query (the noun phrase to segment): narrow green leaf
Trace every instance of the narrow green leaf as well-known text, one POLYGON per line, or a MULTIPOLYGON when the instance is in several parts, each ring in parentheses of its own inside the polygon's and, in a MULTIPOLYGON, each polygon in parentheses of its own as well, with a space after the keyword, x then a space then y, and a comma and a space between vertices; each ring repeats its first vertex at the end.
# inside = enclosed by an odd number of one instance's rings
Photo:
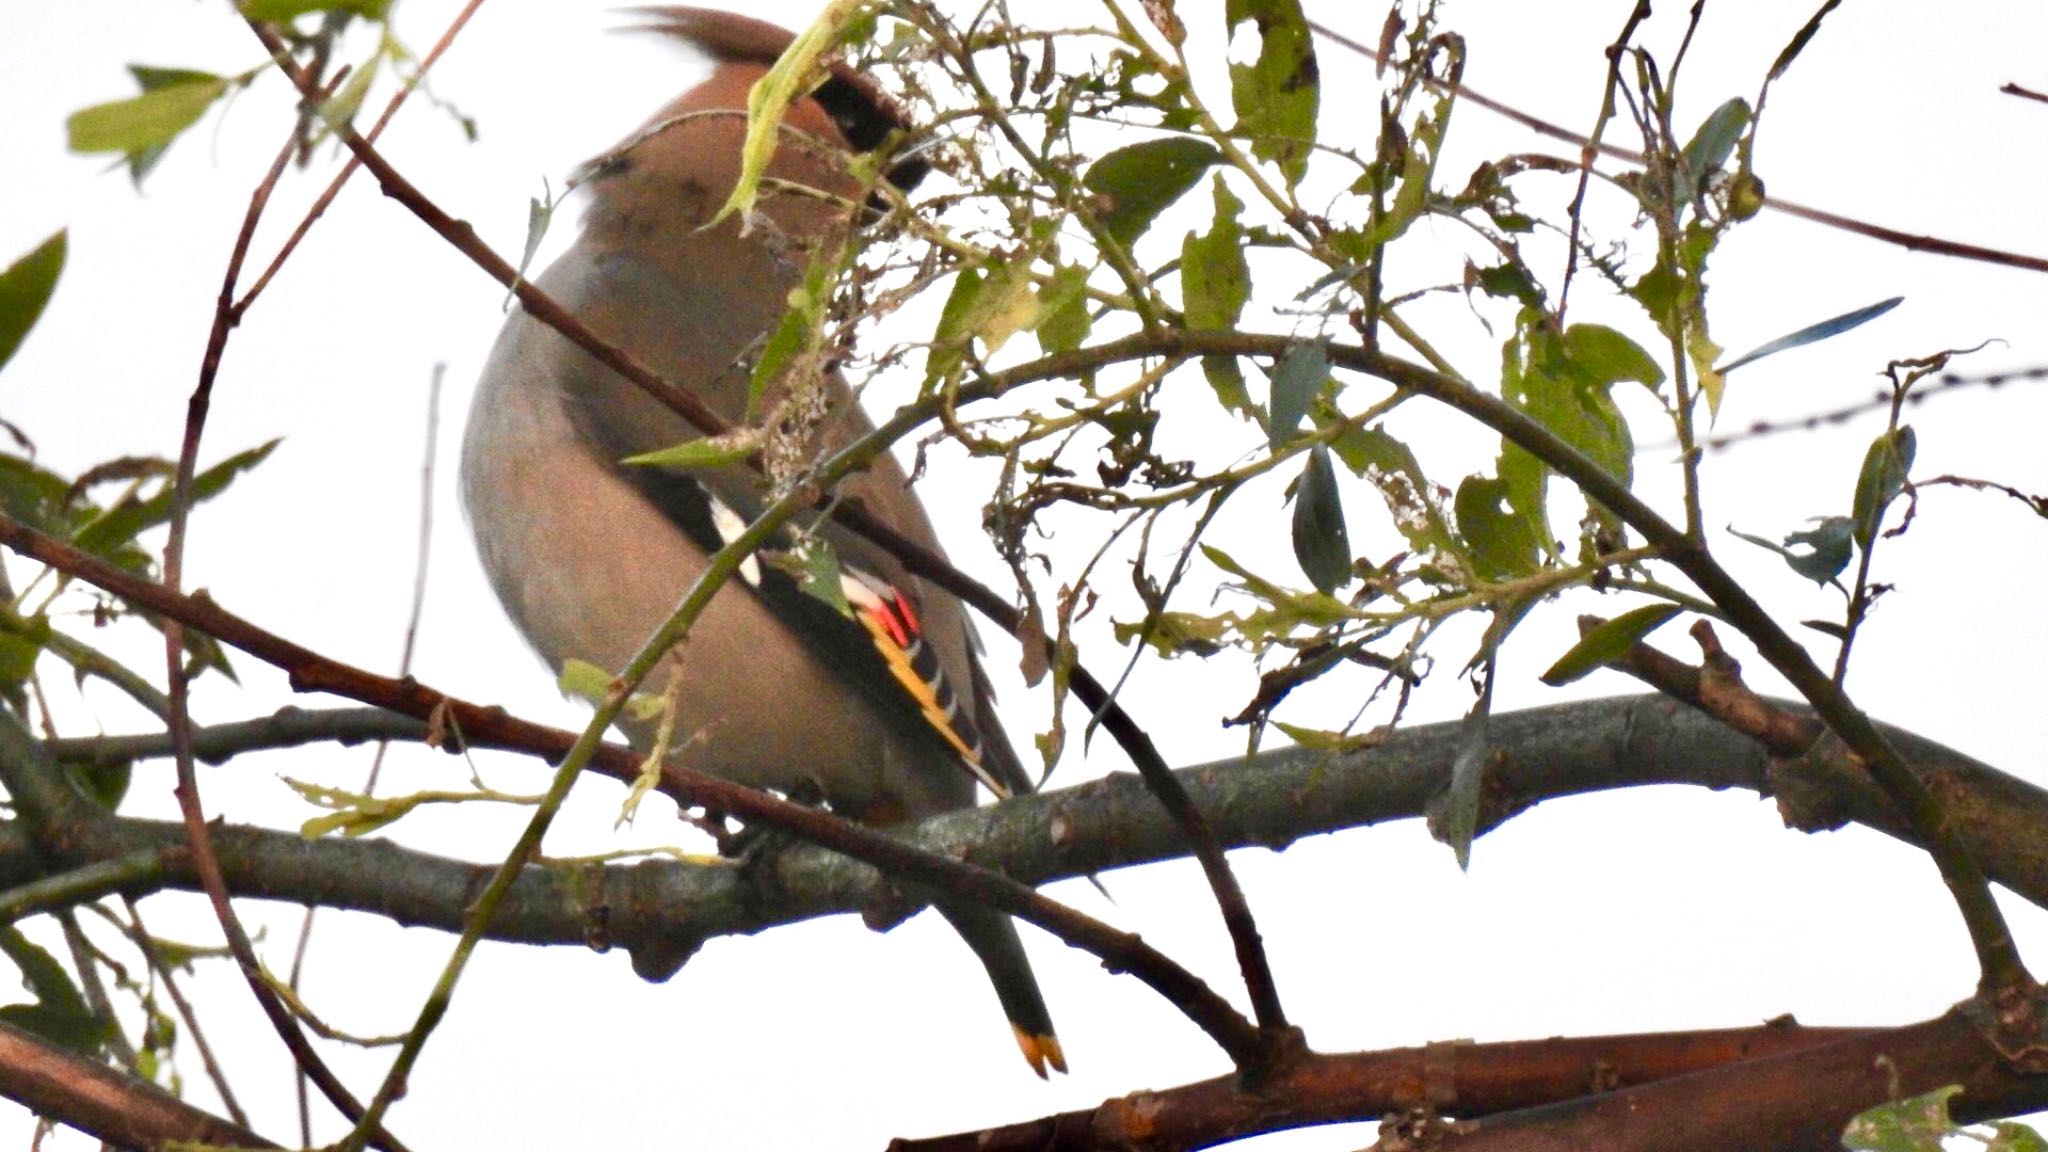
POLYGON ((65 261, 67 249, 67 232, 61 229, 0 273, 0 368, 4 368, 44 310, 53 293, 65 261))
POLYGON ((1774 81, 1782 76, 1817 32, 1824 18, 1840 4, 1842 0, 1827 0, 1798 31, 1774 61, 1766 79, 1774 81))
POLYGON ((1684 149, 1681 158, 1683 184, 1677 191, 1677 198, 1684 202, 1693 199, 1699 187, 1725 164, 1751 119, 1750 108, 1742 98, 1732 98, 1721 105, 1702 123, 1684 149))
POLYGON ((239 6, 244 17, 251 20, 278 23, 288 22, 299 16, 316 12, 344 12, 379 22, 385 19, 391 0, 240 0, 239 6))
POLYGON ((1307 464, 1295 488, 1295 503, 1292 520, 1292 538, 1295 557, 1315 589, 1327 595, 1349 582, 1352 572, 1352 556, 1335 474, 1327 448, 1319 444, 1309 452, 1307 464))
POLYGON ((805 96, 819 79, 819 58, 839 40, 846 26, 856 17, 866 0, 831 0, 814 22, 795 38, 770 69, 750 88, 747 112, 747 130, 741 153, 741 171, 730 195, 711 222, 715 224, 734 212, 750 213, 758 196, 760 181, 776 149, 782 123, 790 105, 805 96))
POLYGON ((150 90, 131 98, 96 105, 74 112, 66 122, 70 150, 84 154, 113 152, 131 155, 166 145, 194 123, 228 90, 229 81, 222 77, 200 74, 202 78, 150 90))
POLYGON ((1903 425, 1877 437, 1867 451, 1855 489, 1852 513, 1856 542, 1867 551, 1875 540, 1886 509, 1906 484, 1916 451, 1916 436, 1911 426, 1903 425))
POLYGON ((347 127, 353 120, 374 83, 381 61, 381 57, 374 57, 354 70, 339 90, 318 106, 317 113, 331 130, 340 130, 347 127))
POLYGON ((1329 379, 1327 356, 1322 343, 1309 342, 1293 345, 1273 371, 1267 428, 1270 446, 1277 449, 1289 442, 1298 434, 1301 420, 1308 412, 1311 403, 1329 379))
MULTIPOLYGON (((575 658, 566 660, 558 676, 558 687, 565 695, 579 699, 596 706, 602 706, 617 679, 612 673, 594 664, 575 658)), ((637 693, 627 700, 622 710, 622 715, 643 723, 650 722, 659 717, 665 706, 661 698, 653 693, 637 693)))
POLYGON ((1477 834, 1486 765, 1492 749, 1489 733, 1492 687, 1495 674, 1497 638, 1491 629, 1483 657, 1482 684, 1479 696, 1461 726, 1449 786, 1431 801, 1427 822, 1431 836, 1452 847, 1461 871, 1469 868, 1471 845, 1477 834))
MULTIPOLYGON (((518 268, 516 282, 527 280, 527 272, 552 222, 552 217, 557 204, 550 185, 543 177, 543 197, 530 199, 526 235, 518 268)), ((502 308, 509 308, 517 293, 509 287, 502 308)))
POLYGON ((1377 732, 1341 732, 1303 727, 1276 720, 1272 724, 1300 746, 1312 750, 1342 754, 1373 747, 1385 741, 1385 734, 1377 732))
POLYGON ((1083 177, 1084 186, 1108 200, 1108 206, 1101 216, 1102 227, 1118 242, 1129 248, 1164 210, 1188 191, 1207 169, 1221 161, 1221 154, 1212 144, 1185 137, 1170 137, 1133 144, 1113 151, 1098 159, 1083 177))
POLYGON ((1822 321, 1760 345, 1746 353, 1718 366, 1717 370, 1723 374, 1773 354, 1820 341, 1851 330, 1890 311, 1904 301, 1898 296, 1822 321))
MULTIPOLYGON (((108 556, 145 531, 168 523, 172 513, 173 486, 166 482, 148 499, 127 501, 113 506, 79 529, 72 541, 78 546, 97 555, 108 556)), ((281 441, 275 439, 236 454, 195 475, 191 485, 191 499, 194 507, 220 494, 240 475, 262 463, 281 441)))
POLYGON ((1261 43, 1254 63, 1229 65, 1233 106, 1238 119, 1234 134, 1248 138, 1255 157, 1277 164, 1291 186, 1302 179, 1315 136, 1320 87, 1318 66, 1308 25, 1298 0, 1226 0, 1225 17, 1227 34, 1247 21, 1254 21, 1261 43))
POLYGON ((762 434, 755 428, 740 428, 718 436, 693 438, 668 447, 627 457, 621 462, 629 465, 648 466, 682 470, 714 469, 743 464, 759 447, 762 434))
POLYGON ((1544 683, 1555 688, 1571 683, 1598 669, 1621 659, 1644 637, 1680 613, 1680 608, 1667 602, 1642 606, 1600 624, 1588 632, 1539 678, 1544 683))

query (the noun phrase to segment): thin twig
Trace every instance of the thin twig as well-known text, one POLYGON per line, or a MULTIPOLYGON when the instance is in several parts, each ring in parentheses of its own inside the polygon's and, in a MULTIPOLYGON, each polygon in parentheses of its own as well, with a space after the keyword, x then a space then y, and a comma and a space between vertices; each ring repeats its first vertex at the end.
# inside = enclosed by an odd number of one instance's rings
MULTIPOLYGON (((353 1122, 361 1115, 361 1107, 312 1047, 291 1014, 267 984, 253 946, 234 909, 221 874, 199 792, 190 745, 189 684, 184 662, 184 627, 177 619, 167 619, 163 625, 171 716, 168 724, 177 749, 175 794, 186 827, 195 866, 224 935, 250 991, 298 1066, 309 1074, 330 1102, 353 1122)), ((288 141, 255 191, 230 255, 196 385, 188 403, 186 424, 173 488, 172 511, 163 566, 165 587, 175 595, 180 589, 193 478, 212 391, 232 325, 234 290, 256 226, 297 144, 295 139, 288 141)), ((376 1144, 393 1152, 403 1152, 403 1146, 380 1128, 375 1134, 376 1144)))
MULTIPOLYGON (((323 191, 248 290, 232 308, 233 322, 238 323, 361 165, 361 159, 353 154, 323 191)), ((423 83, 427 73, 451 45, 457 34, 464 28, 484 0, 469 0, 420 63, 416 71, 393 95, 377 121, 363 137, 368 142, 375 142, 413 91, 423 83)))
POLYGON ((1605 130, 1615 113, 1615 93, 1620 84, 1621 62, 1640 24, 1652 14, 1650 0, 1638 0, 1616 41, 1606 49, 1608 68, 1602 91, 1602 101, 1592 133, 1582 141, 1580 151, 1579 179, 1567 213, 1570 223, 1566 265, 1558 297, 1557 322, 1562 327, 1569 292, 1578 262, 1583 207, 1605 130))
MULTIPOLYGON (((1915 251, 2048 273, 2048 259, 1930 236, 1919 236, 1760 193, 1763 207, 1915 251)), ((1486 96, 1462 84, 1450 85, 1432 78, 1431 85, 1457 92, 1460 98, 1549 137, 1580 147, 1588 143, 1583 135, 1486 96)), ((1319 35, 1369 59, 1378 60, 1375 50, 1312 19, 1306 23, 1319 35)), ((1646 158, 1639 152, 1601 142, 1597 149, 1602 155, 1641 165, 1646 158)))
MULTIPOLYGON (((421 465, 416 554, 410 607, 396 673, 401 679, 411 675, 414 651, 422 617, 431 552, 433 496, 439 434, 441 397, 446 365, 438 362, 431 373, 421 465)), ((296 940, 286 982, 295 995, 301 994, 301 981, 319 906, 308 906, 296 940)), ((302 1144, 312 1147, 311 1123, 306 1079, 302 1073, 295 1078, 302 1144)), ((374 795, 390 741, 379 740, 360 792, 364 796, 374 795)), ((475 0, 463 13, 463 20, 481 0, 475 0)), ((378 125, 380 129, 389 118, 390 108, 378 125)), ((437 48, 445 47, 453 28, 437 48)))
POLYGON ((133 940, 148 966, 162 984, 194 1045, 204 1070, 234 1122, 244 1127, 250 1126, 249 1118, 237 1099, 197 1015, 182 991, 171 967, 165 963, 132 898, 124 895, 122 900, 133 926, 133 940))

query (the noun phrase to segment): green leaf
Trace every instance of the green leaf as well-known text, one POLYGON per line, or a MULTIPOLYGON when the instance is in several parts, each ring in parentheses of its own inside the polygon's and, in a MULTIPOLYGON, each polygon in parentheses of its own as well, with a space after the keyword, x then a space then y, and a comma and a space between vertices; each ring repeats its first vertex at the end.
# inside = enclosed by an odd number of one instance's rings
POLYGON ((67 249, 67 232, 60 230, 0 273, 0 368, 4 368, 42 313, 53 293, 65 261, 67 249))
POLYGON ((1248 138, 1255 157, 1277 164, 1291 186, 1302 180, 1315 135, 1319 97, 1319 72, 1310 31, 1298 0, 1225 0, 1226 33, 1233 32, 1245 21, 1254 21, 1261 40, 1258 55, 1252 64, 1230 64, 1233 107, 1238 118, 1233 134, 1248 138))
POLYGON ((1244 256, 1243 232, 1238 220, 1244 204, 1232 194, 1220 172, 1213 177, 1214 220, 1210 231, 1200 235, 1190 232, 1183 242, 1181 268, 1184 310, 1188 327, 1195 330, 1227 330, 1235 327, 1250 293, 1250 272, 1244 256))
POLYGON ((1910 425, 1902 425, 1877 437, 1867 451, 1856 485, 1852 514, 1856 543, 1867 551, 1871 547, 1881 526, 1885 511, 1906 483, 1916 451, 1916 436, 1910 425))
MULTIPOLYGON (((1352 619, 1353 615, 1341 601, 1321 592, 1300 593, 1277 584, 1257 575, 1223 551, 1204 543, 1200 548, 1205 558, 1225 572, 1242 580, 1247 591, 1275 608, 1277 613, 1272 634, 1278 634, 1299 625, 1323 629, 1352 619)), ((1240 629, 1249 635, 1253 629, 1247 625, 1240 629)))
POLYGON ((2048 1140, 2032 1128, 2015 1122, 2003 1121, 1992 1124, 1993 1136, 1984 1144, 1985 1152, 2048 1152, 2048 1140))
POLYGON ((115 811, 124 799, 132 778, 133 762, 124 760, 111 763, 74 763, 65 765, 66 773, 81 793, 96 804, 108 811, 115 811))
POLYGON ((760 181, 777 147, 783 120, 790 105, 807 95, 820 78, 821 56, 840 40, 845 27, 858 15, 866 0, 831 0, 813 23, 800 34, 749 91, 746 136, 741 149, 741 171, 726 201, 709 224, 716 224, 732 213, 750 214, 758 195, 760 181))
POLYGON ((205 73, 185 73, 185 80, 148 90, 132 98, 95 105, 73 113, 66 122, 70 150, 80 153, 123 153, 133 161, 139 154, 164 147, 203 116, 207 109, 230 89, 229 79, 205 73))
POLYGON ((622 460, 623 464, 683 470, 716 469, 744 463, 760 446, 761 434, 758 429, 747 427, 716 436, 695 438, 664 448, 627 457, 622 460))
POLYGON ((1120 645, 1128 645, 1140 637, 1161 656, 1173 657, 1185 652, 1204 657, 1217 654, 1231 634, 1236 618, 1230 614, 1209 616, 1168 610, 1136 622, 1117 621, 1113 625, 1114 637, 1120 645))
POLYGON ((944 305, 927 358, 926 391, 932 390, 941 381, 951 378, 965 361, 969 323, 982 287, 983 279, 980 271, 971 268, 961 268, 944 305))
POLYGON ((1576 376, 1587 385, 1596 387, 1625 382, 1638 382, 1655 391, 1666 377, 1660 364, 1636 342, 1615 329, 1597 324, 1573 324, 1565 331, 1565 352, 1576 376))
POLYGON ((1531 516, 1513 506, 1507 481, 1486 476, 1470 476, 1460 483, 1453 501, 1459 536, 1477 574, 1487 580, 1504 580, 1533 573, 1540 568, 1547 543, 1531 516))
POLYGON ((1469 867, 1471 845, 1477 834, 1484 783, 1484 771, 1492 749, 1489 733, 1491 700, 1498 640, 1497 629, 1490 629, 1483 656, 1482 684, 1479 696, 1461 726, 1450 781, 1444 792, 1431 799, 1426 825, 1434 838, 1452 847, 1461 871, 1469 867))
POLYGON ((251 20, 279 23, 289 22, 299 16, 316 12, 342 12, 377 21, 385 19, 391 0, 240 0, 239 6, 244 17, 251 20))
POLYGON ((1111 152, 1097 160, 1083 177, 1083 185, 1109 201, 1100 218, 1103 228, 1118 242, 1127 248, 1148 229, 1159 214, 1188 191, 1208 168, 1222 161, 1221 153, 1212 144, 1185 137, 1171 137, 1132 144, 1111 152))
POLYGON ((87 1056, 97 1056, 111 1033, 106 1023, 96 1016, 67 971, 43 948, 35 944, 11 924, 0 927, 0 949, 20 970, 24 985, 36 1000, 30 1004, 11 1004, 0 1008, 0 1019, 63 1048, 87 1056))
POLYGON ((51 629, 48 617, 42 614, 24 618, 17 615, 4 604, 0 604, 0 688, 22 685, 33 674, 34 668, 50 637, 51 629))
MULTIPOLYGON (((78 546, 97 555, 108 556, 143 532, 168 522, 171 516, 174 491, 167 481, 149 498, 118 503, 78 530, 72 541, 78 546)), ((262 463, 281 441, 275 439, 232 456, 193 477, 190 500, 195 507, 221 493, 242 473, 262 463)))
POLYGON ((1949 1115, 1948 1101, 1963 1092, 1962 1085, 1948 1085, 1932 1092, 1879 1106, 1854 1117, 1842 1133, 1841 1145, 1852 1152, 1942 1152, 1944 1140, 1959 1128, 1949 1115))
POLYGON ((1301 420, 1308 413, 1311 403, 1329 380, 1329 371, 1325 349, 1321 343, 1310 342, 1293 345, 1273 371, 1267 428, 1270 445, 1277 450, 1298 435, 1301 420))
POLYGON ((330 129, 337 131, 347 127, 354 119, 376 78, 381 57, 373 57, 368 61, 354 70, 339 90, 318 106, 317 113, 330 129))
POLYGON ((1839 5, 1842 0, 1826 0, 1793 37, 1775 60, 1767 76, 1767 81, 1774 81, 1782 76, 1816 33, 1825 17, 1839 5))
POLYGON ((1384 742, 1384 734, 1376 731, 1362 732, 1341 732, 1303 727, 1275 720, 1270 722, 1298 745, 1311 750, 1343 754, 1369 748, 1384 742))
POLYGON ((791 290, 787 298, 787 308, 774 331, 764 343, 751 371, 746 413, 749 421, 757 418, 769 387, 802 356, 812 350, 832 291, 831 284, 839 272, 835 261, 821 258, 812 261, 807 268, 801 285, 791 290))
POLYGON ((1014 259, 998 261, 989 268, 971 314, 964 318, 968 335, 982 343, 984 355, 994 355, 1016 332, 1035 328, 1041 314, 1037 289, 1031 274, 1031 258, 1020 256, 1014 259))
POLYGON ((1378 426, 1348 429, 1331 444, 1332 452, 1355 473, 1370 482, 1381 495, 1396 526, 1413 549, 1424 554, 1457 553, 1458 546, 1434 485, 1427 479, 1410 447, 1378 426))
POLYGON ((1703 122, 1681 153, 1680 185, 1673 193, 1680 202, 1691 201, 1710 176, 1720 170, 1734 149, 1751 120, 1750 108, 1742 98, 1732 98, 1721 105, 1703 122))
POLYGON ((834 550, 824 539, 814 536, 805 536, 789 552, 764 557, 794 575, 802 591, 832 607, 843 616, 852 617, 853 611, 845 593, 841 566, 834 550))
MULTIPOLYGON (((1544 311, 1524 308, 1513 334, 1503 346, 1502 399, 1531 416, 1627 486, 1633 482, 1634 443, 1628 426, 1611 394, 1613 385, 1629 380, 1655 388, 1664 378, 1661 368, 1640 346, 1616 330, 1601 325, 1578 324, 1559 334, 1544 311)), ((1508 510, 1523 520, 1542 553, 1550 552, 1554 541, 1546 503, 1549 468, 1519 446, 1504 440, 1498 469, 1508 510)), ((1612 521, 1612 513, 1596 505, 1592 511, 1604 521, 1612 521)))
POLYGON ((1351 579, 1352 556, 1335 474, 1327 448, 1319 444, 1309 452, 1307 464, 1295 487, 1295 503, 1292 520, 1292 539, 1295 556, 1302 569, 1316 589, 1328 596, 1351 579))
MULTIPOLYGON (((551 224, 557 201, 548 182, 543 177, 543 198, 530 198, 526 234, 515 282, 527 280, 527 272, 551 224)), ((508 288, 503 307, 509 307, 516 294, 513 288, 508 288)))
MULTIPOLYGON (((565 661, 558 677, 558 687, 565 695, 584 700, 594 706, 602 706, 617 681, 612 673, 594 664, 574 657, 565 661)), ((660 696, 649 693, 635 693, 624 705, 621 715, 643 723, 652 721, 660 715, 665 706, 660 696)))
POLYGON ((1086 290, 1090 270, 1079 265, 1058 265, 1039 291, 1039 321, 1035 331, 1042 350, 1048 354, 1070 351, 1081 346, 1086 340, 1092 324, 1086 290))
POLYGON ((1554 688, 1574 682, 1595 670, 1620 660, 1644 637, 1681 612, 1677 605, 1660 603, 1642 606, 1600 624, 1588 632, 1540 677, 1542 682, 1554 688))
POLYGON ((1405 135, 1406 151, 1402 154, 1399 184, 1384 214, 1374 221, 1366 236, 1367 243, 1378 247, 1401 237, 1427 208, 1437 159, 1441 154, 1441 141, 1453 107, 1453 97, 1447 93, 1438 100, 1433 111, 1419 115, 1412 130, 1405 135))
POLYGON ((1773 354, 1829 338, 1855 328, 1890 311, 1904 301, 1901 295, 1822 321, 1760 345, 1746 353, 1718 366, 1717 370, 1723 374, 1773 354))
POLYGON ((1764 538, 1728 528, 1730 533, 1740 539, 1779 554, 1796 573, 1818 583, 1832 582, 1846 567, 1853 556, 1854 523, 1849 517, 1829 517, 1819 519, 1815 528, 1788 534, 1781 545, 1764 538), (1808 551, 1794 552, 1796 547, 1804 547, 1808 551))

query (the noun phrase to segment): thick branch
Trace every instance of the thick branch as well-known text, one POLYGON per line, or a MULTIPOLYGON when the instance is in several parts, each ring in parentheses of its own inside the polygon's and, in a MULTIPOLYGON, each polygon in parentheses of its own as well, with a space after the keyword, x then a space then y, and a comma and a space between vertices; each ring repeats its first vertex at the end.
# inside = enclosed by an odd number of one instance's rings
MULTIPOLYGON (((1488 827, 1550 798, 1629 787, 1678 783, 1775 795, 1796 790, 1801 826, 1857 821, 1910 842, 1909 829, 1886 799, 1851 762, 1774 761, 1765 749, 1695 710, 1654 695, 1575 703, 1496 715, 1491 730, 1504 755, 1490 774, 1488 827)), ((591 944, 676 959, 706 936, 753 932, 810 916, 900 907, 900 899, 874 870, 825 849, 797 845, 776 856, 774 873, 758 891, 737 869, 660 860, 599 866, 566 863, 528 868, 491 930, 496 938, 534 943, 591 944)), ((1446 781, 1458 747, 1458 722, 1401 728, 1376 747, 1333 757, 1294 747, 1179 770, 1180 780, 1227 846, 1281 848, 1302 836, 1421 815, 1446 781)), ((1186 854, 1180 833, 1134 779, 1122 776, 941 816, 901 830, 904 841, 940 856, 969 859, 1032 885, 1186 854)), ((217 837, 230 885, 240 894, 378 913, 407 924, 457 930, 481 867, 418 853, 380 841, 306 841, 292 833, 224 827, 217 837)), ((1906 731, 1886 732, 1949 804, 1975 855, 1999 883, 2048 908, 2048 793, 1906 731)), ((180 844, 175 828, 143 821, 117 820, 99 835, 71 837, 51 869, 67 870, 180 844)), ((44 874, 18 829, 0 830, 0 884, 17 885, 44 874)), ((190 886, 190 875, 174 853, 147 889, 190 886)), ((336 730, 366 738, 375 731, 368 713, 338 712, 336 730)), ((394 718, 383 734, 403 739, 406 726, 394 718)), ((204 728, 194 734, 200 748, 215 742, 204 728)), ((506 746, 471 734, 477 746, 506 746)))
POLYGON ((1162 1152, 1203 1147, 1288 1128, 1378 1120, 1390 1114, 1418 1112, 1471 1118, 1534 1107, 1658 1081, 1727 1064, 1811 1048, 1875 1033, 1870 1029, 1807 1028, 1785 1020, 1747 1029, 1539 1040, 1483 1044, 1463 1041, 1376 1052, 1305 1055, 1257 1091, 1248 1091, 1235 1075, 1109 1100, 1097 1106, 990 1129, 893 1143, 890 1152, 1082 1152, 1086 1150, 1162 1152))
POLYGON ((2048 1104, 2048 1076, 2041 1075, 2039 1057, 1998 1051, 1986 1037, 1999 1029, 1972 1002, 1931 1021, 1756 1061, 1734 1064, 1622 1091, 1456 1126, 1432 1147, 1451 1152, 1576 1152, 1593 1147, 1608 1152, 1724 1152, 1729 1149, 1837 1152, 1846 1122, 1865 1109, 1960 1082, 1965 1091, 1952 1107, 1958 1120, 2013 1115, 2048 1104))
POLYGON ((239 1126, 188 1105, 157 1086, 53 1046, 9 1024, 0 1021, 0 1081, 6 1096, 39 1115, 63 1118, 63 1122, 119 1148, 157 1149, 174 1140, 228 1148, 272 1149, 281 1147, 239 1126))

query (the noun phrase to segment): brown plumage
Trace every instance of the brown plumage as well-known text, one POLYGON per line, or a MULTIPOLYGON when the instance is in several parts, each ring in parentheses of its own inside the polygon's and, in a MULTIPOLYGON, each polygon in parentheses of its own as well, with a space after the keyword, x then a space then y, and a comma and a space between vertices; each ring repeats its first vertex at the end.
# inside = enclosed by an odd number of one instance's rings
MULTIPOLYGON (((792 105, 769 175, 830 193, 840 202, 767 189, 746 235, 735 217, 706 228, 738 177, 748 91, 792 39, 784 28, 724 12, 664 7, 642 10, 652 30, 687 40, 715 59, 710 77, 662 109, 622 144, 587 164, 578 180, 588 199, 581 236, 535 283, 590 326, 735 423, 745 417, 748 370, 739 363, 780 317, 810 252, 854 225, 844 205, 864 196, 841 162, 847 148, 873 149, 903 125, 902 114, 868 79, 840 66, 812 97, 792 105)), ((847 569, 856 617, 842 616, 766 565, 722 589, 649 684, 682 678, 674 755, 686 766, 757 786, 822 794, 836 810, 870 822, 892 822, 971 805, 977 776, 1012 791, 1031 787, 994 718, 961 604, 858 536, 829 525, 822 531, 847 569)), ((742 467, 689 473, 625 466, 620 459, 698 435, 680 418, 519 310, 509 318, 483 372, 465 435, 461 484, 485 570, 512 620, 553 669, 574 658, 617 669, 667 616, 731 525, 752 517, 763 503, 760 479, 742 467)), ((940 908, 984 962, 1031 1066, 1064 1068, 1063 1057, 1012 922, 982 908, 941 902, 940 908)), ((843 484, 843 490, 908 536, 935 547, 930 521, 892 458, 843 484)), ((828 451, 871 429, 837 374, 829 378, 817 450, 828 451)), ((919 160, 898 163, 890 178, 906 188, 924 173, 919 160)), ((621 725, 644 748, 652 733, 621 725)))

